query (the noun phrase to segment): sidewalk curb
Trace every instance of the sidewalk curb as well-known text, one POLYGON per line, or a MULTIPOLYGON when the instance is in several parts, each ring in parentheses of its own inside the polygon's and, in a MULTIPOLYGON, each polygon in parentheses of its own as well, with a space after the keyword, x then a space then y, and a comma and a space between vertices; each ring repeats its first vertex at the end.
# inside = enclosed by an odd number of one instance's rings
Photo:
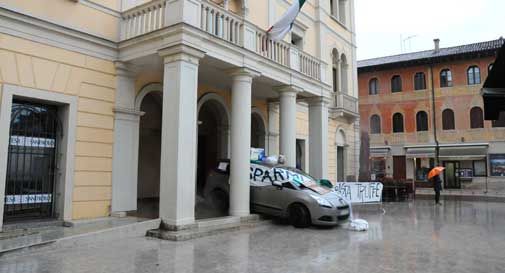
MULTIPOLYGON (((478 195, 456 194, 441 194, 441 199, 443 200, 462 201, 471 201, 492 202, 505 203, 505 196, 498 196, 478 195)), ((416 193, 416 199, 427 200, 429 200, 434 199, 434 192, 433 194, 427 193, 416 193)))
POLYGON ((88 245, 95 243, 98 241, 111 240, 115 240, 134 237, 141 237, 145 236, 147 231, 153 229, 158 228, 160 224, 160 219, 153 219, 155 220, 150 220, 139 222, 129 224, 86 233, 50 240, 43 241, 34 243, 30 243, 8 249, 0 250, 0 258, 4 258, 12 255, 13 256, 30 251, 30 250, 42 247, 46 247, 50 249, 59 248, 69 248, 88 245))

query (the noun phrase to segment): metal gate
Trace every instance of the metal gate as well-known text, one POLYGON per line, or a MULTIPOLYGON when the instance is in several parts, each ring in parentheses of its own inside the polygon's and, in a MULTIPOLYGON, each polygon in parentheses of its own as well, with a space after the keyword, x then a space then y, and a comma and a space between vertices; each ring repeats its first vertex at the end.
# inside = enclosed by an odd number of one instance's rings
POLYGON ((10 134, 5 195, 4 220, 9 221, 27 219, 52 218, 54 214, 54 207, 56 171, 56 158, 59 135, 61 128, 57 113, 57 106, 45 105, 14 100, 11 115, 10 134))

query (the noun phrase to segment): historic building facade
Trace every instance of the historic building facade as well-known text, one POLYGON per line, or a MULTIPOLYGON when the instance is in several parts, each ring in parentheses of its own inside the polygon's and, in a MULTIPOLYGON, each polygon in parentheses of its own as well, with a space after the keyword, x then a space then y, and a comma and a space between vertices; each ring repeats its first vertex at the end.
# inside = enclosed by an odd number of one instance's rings
POLYGON ((359 131, 354 14, 353 0, 308 0, 293 27, 293 31, 284 41, 274 42, 267 37, 265 30, 277 20, 291 3, 285 0, 250 1, 244 0, 48 0, 42 5, 34 5, 26 1, 0 0, 0 203, 0 225, 21 220, 46 219, 72 220, 124 214, 128 212, 144 213, 140 207, 154 207, 146 217, 160 217, 169 228, 192 224, 198 216, 197 205, 208 172, 220 158, 231 158, 230 216, 249 215, 249 147, 265 148, 267 154, 285 154, 288 165, 300 167, 316 177, 338 180, 355 179, 358 173, 359 131))
POLYGON ((505 148, 505 117, 498 121, 483 121, 483 103, 480 91, 496 57, 496 53, 505 41, 501 38, 497 40, 448 48, 439 48, 439 40, 435 40, 435 48, 431 50, 360 61, 358 65, 359 83, 360 110, 362 129, 369 137, 369 167, 372 178, 378 179, 389 177, 398 180, 414 180, 418 187, 430 186, 426 179, 427 171, 437 163, 446 167, 444 187, 470 189, 478 191, 487 189, 491 192, 503 191, 503 168, 505 148))

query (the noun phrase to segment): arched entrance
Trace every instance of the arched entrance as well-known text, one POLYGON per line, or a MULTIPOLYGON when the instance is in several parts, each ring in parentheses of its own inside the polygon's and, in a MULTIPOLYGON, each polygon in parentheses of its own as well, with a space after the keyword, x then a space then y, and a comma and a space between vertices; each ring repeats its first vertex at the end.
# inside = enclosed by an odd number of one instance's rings
POLYGON ((138 97, 137 106, 137 110, 144 112, 144 115, 140 118, 139 129, 139 143, 138 166, 137 199, 137 216, 148 218, 157 218, 159 213, 160 173, 161 139, 162 113, 162 104, 163 98, 161 90, 162 86, 154 83, 143 88, 138 97))
POLYGON ((337 157, 337 181, 339 182, 343 182, 347 179, 345 179, 345 174, 346 148, 347 144, 346 143, 346 139, 344 131, 342 129, 338 129, 336 135, 336 141, 337 151, 336 149, 337 157))
POLYGON ((266 148, 265 141, 266 132, 265 123, 263 118, 260 112, 256 111, 253 110, 251 118, 251 147, 256 148, 261 148, 265 149, 266 148))
POLYGON ((199 219, 217 217, 227 215, 228 211, 222 211, 213 207, 209 200, 205 200, 203 195, 208 175, 217 165, 219 159, 229 159, 228 149, 229 129, 229 112, 226 106, 224 99, 220 96, 214 93, 208 93, 201 97, 198 103, 198 148, 196 198, 195 217, 199 219))

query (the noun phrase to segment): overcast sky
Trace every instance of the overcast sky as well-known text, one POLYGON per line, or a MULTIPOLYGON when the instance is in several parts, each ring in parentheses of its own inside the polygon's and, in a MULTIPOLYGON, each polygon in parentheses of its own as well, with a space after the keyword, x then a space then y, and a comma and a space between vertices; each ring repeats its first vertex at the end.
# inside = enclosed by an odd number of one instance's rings
POLYGON ((356 7, 357 56, 359 60, 398 54, 402 53, 402 39, 415 36, 403 42, 404 52, 409 52, 433 49, 433 38, 440 38, 442 47, 447 47, 496 39, 505 35, 505 0, 354 0, 356 7))

